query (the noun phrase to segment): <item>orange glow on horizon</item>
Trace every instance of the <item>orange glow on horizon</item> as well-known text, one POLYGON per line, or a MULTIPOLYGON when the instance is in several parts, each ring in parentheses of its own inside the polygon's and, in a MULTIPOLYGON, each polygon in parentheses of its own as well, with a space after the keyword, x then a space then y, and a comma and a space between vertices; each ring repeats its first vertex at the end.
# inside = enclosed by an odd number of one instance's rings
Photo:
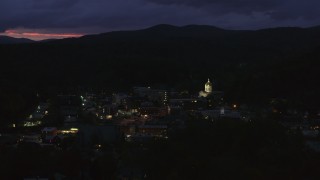
POLYGON ((34 40, 38 40, 53 39, 61 39, 66 38, 79 37, 83 36, 83 34, 67 33, 47 33, 29 32, 21 32, 14 30, 7 30, 1 35, 4 35, 16 38, 26 38, 34 40))

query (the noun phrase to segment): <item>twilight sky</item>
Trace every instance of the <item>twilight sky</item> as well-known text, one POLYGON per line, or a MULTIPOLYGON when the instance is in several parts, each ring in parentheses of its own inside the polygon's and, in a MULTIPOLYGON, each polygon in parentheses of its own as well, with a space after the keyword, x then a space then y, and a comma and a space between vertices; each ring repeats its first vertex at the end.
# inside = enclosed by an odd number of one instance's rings
POLYGON ((0 0, 0 35, 7 35, 15 37, 24 37, 36 40, 55 38, 77 37, 86 34, 100 33, 117 30, 125 30, 138 29, 160 24, 184 25, 191 24, 205 24, 230 29, 255 29, 280 26, 300 26, 304 27, 320 25, 320 0, 0 0))

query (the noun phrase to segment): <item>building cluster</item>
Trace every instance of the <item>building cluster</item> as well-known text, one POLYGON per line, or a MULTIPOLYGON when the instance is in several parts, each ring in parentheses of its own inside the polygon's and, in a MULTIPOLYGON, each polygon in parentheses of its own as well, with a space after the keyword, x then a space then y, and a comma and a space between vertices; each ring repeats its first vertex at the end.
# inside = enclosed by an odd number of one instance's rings
MULTIPOLYGON (((249 122, 253 116, 243 105, 235 104, 227 104, 224 100, 224 93, 221 91, 216 91, 212 82, 209 79, 204 85, 204 89, 197 93, 189 93, 185 91, 179 91, 172 89, 157 89, 150 87, 133 87, 131 91, 127 92, 108 93, 97 91, 82 92, 77 94, 63 94, 59 95, 48 103, 39 103, 34 110, 22 123, 14 125, 15 133, 0 132, 0 147, 3 145, 16 148, 20 146, 25 147, 33 146, 43 148, 51 147, 58 151, 70 149, 72 147, 82 149, 83 156, 92 159, 99 157, 103 148, 110 150, 110 157, 117 158, 118 156, 114 147, 109 147, 110 145, 126 143, 134 146, 138 144, 140 149, 132 148, 127 151, 134 153, 140 152, 145 153, 144 144, 150 142, 157 142, 168 141, 173 135, 181 130, 186 128, 186 124, 191 121, 195 122, 202 121, 207 123, 199 123, 199 125, 209 125, 218 120, 222 120, 230 119, 249 122)), ((306 145, 316 151, 320 152, 319 134, 320 120, 320 112, 316 116, 312 116, 308 113, 297 115, 297 112, 287 113, 287 116, 281 116, 281 123, 290 130, 301 130, 303 136, 307 139, 306 145)), ((140 170, 130 169, 136 166, 123 163, 120 158, 117 161, 119 177, 127 178, 138 172, 137 176, 144 176, 144 173, 140 173, 140 170)), ((277 108, 269 109, 270 112, 263 114, 283 114, 281 109, 277 108)))
MULTIPOLYGON (((79 94, 58 95, 56 99, 51 104, 45 103, 40 103, 32 114, 24 122, 23 127, 40 127, 42 132, 38 131, 30 135, 25 133, 23 137, 29 137, 33 142, 54 144, 60 142, 65 138, 70 136, 75 137, 80 144, 85 146, 94 142, 101 144, 105 142, 113 142, 123 140, 130 142, 135 141, 147 141, 151 139, 165 140, 170 137, 170 133, 175 131, 175 129, 184 128, 187 115, 197 116, 197 119, 209 120, 212 121, 222 118, 243 119, 245 118, 239 110, 237 105, 228 106, 224 101, 222 91, 215 91, 213 87, 213 83, 208 79, 204 86, 204 90, 199 92, 199 94, 191 94, 184 91, 180 92, 173 89, 157 89, 149 87, 133 87, 131 91, 126 93, 120 92, 119 93, 107 94, 103 92, 96 92, 92 91, 79 94), (45 118, 48 114, 49 107, 54 106, 54 112, 50 112, 50 115, 55 114, 50 118, 45 118)), ((28 138, 22 138, 26 142, 28 138)))
POLYGON ((29 115, 23 123, 24 128, 25 127, 29 127, 40 126, 42 123, 43 119, 47 114, 48 116, 49 110, 48 112, 49 104, 47 103, 40 103, 36 108, 33 113, 29 115))
POLYGON ((315 112, 311 113, 307 112, 303 113, 299 113, 296 111, 291 111, 291 110, 285 113, 281 111, 273 109, 272 112, 274 115, 285 114, 281 116, 280 123, 289 130, 292 131, 297 132, 301 132, 301 134, 304 138, 306 142, 307 147, 308 147, 317 152, 320 152, 320 140, 319 142, 320 134, 320 112, 315 112))

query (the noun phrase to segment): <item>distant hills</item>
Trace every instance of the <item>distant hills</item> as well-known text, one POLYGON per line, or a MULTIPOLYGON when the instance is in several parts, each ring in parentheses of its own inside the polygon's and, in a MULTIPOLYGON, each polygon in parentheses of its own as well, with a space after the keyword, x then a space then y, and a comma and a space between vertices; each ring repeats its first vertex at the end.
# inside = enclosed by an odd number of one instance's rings
MULTIPOLYGON (((290 27, 282 27, 265 29, 255 30, 228 30, 208 25, 189 25, 180 27, 166 24, 161 24, 152 27, 140 30, 124 31, 117 31, 105 33, 90 35, 83 36, 79 38, 68 38, 60 40, 52 39, 44 40, 39 42, 51 42, 53 41, 61 43, 65 42, 69 43, 72 42, 77 43, 81 42, 85 43, 92 42, 94 43, 104 41, 102 40, 117 39, 125 39, 129 40, 136 39, 140 39, 141 37, 148 38, 157 39, 155 38, 170 37, 201 38, 219 38, 223 37, 228 36, 234 37, 242 35, 249 37, 258 38, 257 36, 272 35, 278 34, 285 38, 289 36, 298 35, 296 38, 301 38, 301 36, 309 37, 318 34, 320 31, 320 26, 316 26, 308 28, 290 27)), ((15 38, 7 36, 0 36, 0 44, 11 44, 28 43, 37 42, 32 40, 24 38, 15 38)))
POLYGON ((215 89, 226 91, 226 97, 241 102, 265 102, 272 98, 285 98, 291 100, 295 105, 308 104, 317 105, 316 98, 320 99, 319 90, 320 64, 320 27, 307 28, 289 27, 255 30, 226 30, 212 26, 194 25, 180 27, 168 25, 158 25, 146 29, 131 31, 120 31, 59 40, 52 40, 38 43, 22 44, 15 46, 0 45, 1 62, 0 73, 0 81, 2 85, 9 84, 40 89, 46 89, 78 87, 103 87, 112 90, 124 90, 136 85, 143 85, 166 84, 177 89, 186 89, 196 93, 203 88, 203 84, 209 76, 213 80, 215 89))
POLYGON ((0 34, 0 44, 16 44, 27 43, 31 43, 35 41, 29 40, 31 39, 21 38, 15 38, 7 36, 1 36, 0 34))
POLYGON ((297 38, 305 37, 307 38, 316 35, 320 32, 320 26, 310 27, 312 28, 286 27, 282 27, 265 29, 257 30, 229 30, 218 28, 213 26, 205 25, 190 25, 179 27, 165 24, 161 24, 146 29, 129 31, 118 31, 99 34, 93 35, 88 35, 78 38, 71 38, 57 41, 62 41, 85 42, 90 41, 94 42, 111 39, 126 39, 128 40, 144 38, 150 38, 154 39, 166 37, 167 38, 171 37, 172 38, 223 38, 230 37, 234 38, 238 36, 243 36, 253 38, 261 38, 262 36, 266 36, 265 38, 269 38, 268 36, 280 36, 282 39, 294 36, 297 38))

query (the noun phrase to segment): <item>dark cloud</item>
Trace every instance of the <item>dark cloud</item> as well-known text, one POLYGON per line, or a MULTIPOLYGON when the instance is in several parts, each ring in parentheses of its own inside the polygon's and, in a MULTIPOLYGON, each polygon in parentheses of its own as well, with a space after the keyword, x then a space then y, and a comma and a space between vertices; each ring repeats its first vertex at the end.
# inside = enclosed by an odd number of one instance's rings
MULTIPOLYGON (((319 19, 320 15, 320 1, 316 0, 146 0, 157 4, 172 5, 182 5, 199 8, 210 12, 214 14, 222 14, 231 13, 246 14, 246 15, 255 13, 259 12, 264 13, 274 20, 277 21, 282 21, 302 18, 306 20, 306 21, 319 19)), ((277 24, 277 22, 274 23, 277 24)))
POLYGON ((281 0, 146 0, 148 1, 159 4, 174 5, 183 5, 201 8, 213 8, 217 7, 221 8, 221 12, 225 11, 239 12, 246 13, 250 13, 254 11, 261 11, 268 10, 281 4, 281 0))
POLYGON ((175 24, 180 21, 185 21, 185 17, 190 20, 198 18, 204 13, 193 10, 189 8, 185 8, 186 11, 179 11, 179 7, 169 7, 147 3, 145 1, 137 0, 114 0, 110 1, 96 0, 73 0, 64 5, 65 0, 12 0, 4 0, 0 2, 0 27, 9 28, 15 28, 19 27, 30 28, 72 28, 95 27, 114 29, 123 28, 121 29, 139 27, 162 23, 171 23, 175 24))
POLYGON ((283 5, 275 8, 271 14, 270 12, 271 17, 276 20, 280 20, 296 19, 315 20, 319 20, 320 16, 320 1, 314 0, 309 0, 304 1, 298 0, 285 0, 283 5))
POLYGON ((112 30, 141 28, 157 24, 164 23, 179 25, 194 24, 206 24, 218 26, 226 28, 238 28, 242 29, 257 28, 272 26, 307 26, 320 24, 320 2, 316 0, 214 0, 0 0, 0 31, 7 29, 25 28, 34 29, 50 29, 56 31, 82 31, 85 33, 93 33, 112 30))

